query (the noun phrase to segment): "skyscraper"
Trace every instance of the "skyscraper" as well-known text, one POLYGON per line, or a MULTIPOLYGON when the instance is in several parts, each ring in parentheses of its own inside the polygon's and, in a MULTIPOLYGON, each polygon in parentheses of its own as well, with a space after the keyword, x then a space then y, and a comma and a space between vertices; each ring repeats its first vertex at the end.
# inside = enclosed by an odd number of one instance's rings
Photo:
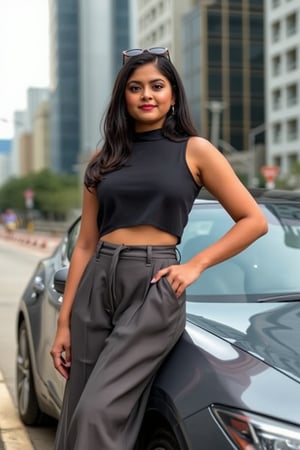
POLYGON ((128 47, 129 37, 129 8, 127 0, 50 0, 50 35, 51 49, 50 56, 51 78, 50 76, 51 104, 50 112, 51 128, 50 137, 52 158, 51 165, 55 171, 68 173, 77 172, 79 162, 86 159, 96 148, 101 136, 99 129, 100 124, 108 102, 111 89, 115 75, 122 61, 121 50, 128 47))
POLYGON ((80 148, 80 128, 79 124, 80 120, 80 93, 79 66, 80 62, 79 47, 79 6, 77 0, 50 0, 49 4, 50 22, 50 41, 51 43, 50 60, 51 74, 50 79, 51 101, 50 113, 51 127, 50 138, 51 136, 51 166, 55 171, 60 172, 71 173, 75 171, 80 148))
POLYGON ((259 0, 201 0, 194 9, 184 17, 184 29, 183 68, 189 99, 197 125, 202 135, 217 141, 213 142, 222 149, 222 146, 231 146, 238 150, 243 150, 248 148, 250 130, 264 122, 264 41, 263 2, 259 0))

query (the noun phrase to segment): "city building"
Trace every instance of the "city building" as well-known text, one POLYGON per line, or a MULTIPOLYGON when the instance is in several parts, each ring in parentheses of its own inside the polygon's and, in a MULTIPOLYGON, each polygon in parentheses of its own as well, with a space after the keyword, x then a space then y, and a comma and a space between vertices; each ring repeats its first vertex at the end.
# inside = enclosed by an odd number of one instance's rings
POLYGON ((10 176, 24 176, 31 172, 36 172, 49 167, 49 155, 50 151, 49 146, 49 88, 31 87, 27 89, 27 99, 26 110, 22 111, 15 111, 14 116, 14 131, 11 156, 10 161, 10 176))
POLYGON ((136 22, 134 30, 136 43, 136 47, 145 49, 157 46, 163 46, 169 49, 172 61, 180 73, 183 74, 183 39, 182 18, 184 14, 191 10, 192 7, 199 3, 199 1, 193 0, 134 0, 136 6, 134 18, 136 22))
POLYGON ((299 0, 265 0, 266 8, 265 20, 266 62, 266 77, 265 81, 266 91, 266 127, 267 161, 269 165, 274 165, 280 167, 280 175, 285 175, 289 173, 293 163, 300 162, 300 5, 299 0))
POLYGON ((50 167, 50 154, 49 131, 49 125, 50 121, 49 114, 49 102, 47 100, 40 103, 38 107, 34 116, 32 130, 33 161, 32 162, 33 164, 32 171, 37 172, 50 167))
POLYGON ((14 176, 16 177, 20 176, 20 156, 21 152, 20 147, 20 135, 24 132, 26 128, 28 132, 28 126, 27 111, 18 110, 14 112, 13 123, 14 130, 13 135, 12 145, 12 149, 10 161, 10 176, 14 176))
POLYGON ((97 147, 101 141, 102 120, 108 104, 115 77, 122 64, 122 50, 129 46, 129 5, 128 0, 91 0, 87 2, 80 2, 80 121, 80 158, 82 162, 86 161, 97 147))
POLYGON ((129 4, 127 0, 94 0, 73 2, 61 0, 50 0, 49 6, 50 14, 50 88, 51 92, 50 115, 51 124, 50 133, 51 156, 52 154, 51 168, 59 172, 72 173, 80 171, 79 164, 87 160, 100 143, 101 139, 101 121, 107 106, 115 75, 122 62, 121 51, 129 46, 129 4))
POLYGON ((26 111, 25 127, 28 132, 32 131, 35 118, 37 112, 41 104, 49 100, 49 89, 45 87, 46 88, 36 87, 28 87, 26 94, 27 98, 26 111))
POLYGON ((23 177, 24 176, 28 175, 33 170, 34 158, 32 140, 32 133, 24 131, 19 137, 20 162, 20 171, 19 176, 23 177))
POLYGON ((122 51, 128 49, 131 45, 132 40, 133 36, 133 29, 131 32, 131 26, 134 30, 133 20, 135 16, 131 17, 131 13, 134 13, 131 9, 130 0, 111 0, 110 4, 111 6, 111 27, 110 31, 111 39, 112 63, 112 75, 114 79, 122 64, 122 51))
MULTIPOLYGON (((183 62, 184 78, 195 121, 202 135, 212 140, 215 145, 225 152, 248 150, 251 130, 263 124, 265 120, 264 107, 264 6, 261 0, 242 1, 238 0, 203 0, 197 2, 194 10, 185 15, 183 19, 183 62)), ((264 136, 259 135, 256 142, 262 142, 264 136)))
POLYGON ((74 172, 77 163, 80 146, 80 95, 79 74, 80 62, 79 58, 80 54, 79 47, 79 2, 75 1, 49 0, 49 7, 50 54, 50 102, 51 168, 58 172, 74 172))
POLYGON ((11 139, 0 139, 0 186, 6 182, 8 180, 10 172, 10 165, 11 149, 12 143, 11 139))

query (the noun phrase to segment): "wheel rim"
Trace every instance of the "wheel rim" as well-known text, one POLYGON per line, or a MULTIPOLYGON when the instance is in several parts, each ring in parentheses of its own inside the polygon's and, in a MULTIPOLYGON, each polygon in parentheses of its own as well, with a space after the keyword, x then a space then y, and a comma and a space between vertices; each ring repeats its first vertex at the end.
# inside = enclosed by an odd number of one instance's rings
POLYGON ((30 388, 30 363, 26 332, 23 327, 20 331, 19 340, 17 360, 17 393, 19 409, 21 415, 26 413, 29 404, 30 388))

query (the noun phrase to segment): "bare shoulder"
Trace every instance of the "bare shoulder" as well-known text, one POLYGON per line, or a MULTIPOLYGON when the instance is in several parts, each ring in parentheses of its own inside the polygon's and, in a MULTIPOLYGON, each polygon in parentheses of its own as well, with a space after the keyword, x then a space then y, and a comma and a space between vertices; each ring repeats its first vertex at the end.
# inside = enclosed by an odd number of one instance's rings
POLYGON ((197 160, 200 167, 205 162, 206 165, 209 161, 214 162, 218 161, 221 164, 225 162, 226 160, 224 156, 219 149, 214 146, 209 140, 203 137, 199 136, 193 136, 188 140, 187 151, 188 157, 197 160))
POLYGON ((203 137, 199 136, 191 136, 189 139, 189 146, 198 148, 201 147, 205 147, 210 146, 212 145, 209 140, 203 137))
POLYGON ((228 198, 232 197, 232 192, 236 193, 241 192, 245 193, 245 190, 226 157, 207 139, 200 137, 193 137, 189 139, 188 148, 188 157, 197 169, 198 176, 204 186, 214 195, 220 200, 223 199, 226 193, 228 198))

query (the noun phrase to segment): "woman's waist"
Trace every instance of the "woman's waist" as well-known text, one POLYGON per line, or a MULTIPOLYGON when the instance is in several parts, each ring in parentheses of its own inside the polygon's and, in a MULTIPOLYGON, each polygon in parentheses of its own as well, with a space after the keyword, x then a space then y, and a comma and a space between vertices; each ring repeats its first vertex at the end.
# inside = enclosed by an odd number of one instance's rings
POLYGON ((102 236, 101 236, 100 240, 106 243, 116 245, 137 246, 176 246, 178 242, 178 237, 171 234, 165 231, 155 227, 151 225, 136 225, 138 226, 125 227, 116 229, 102 236))

